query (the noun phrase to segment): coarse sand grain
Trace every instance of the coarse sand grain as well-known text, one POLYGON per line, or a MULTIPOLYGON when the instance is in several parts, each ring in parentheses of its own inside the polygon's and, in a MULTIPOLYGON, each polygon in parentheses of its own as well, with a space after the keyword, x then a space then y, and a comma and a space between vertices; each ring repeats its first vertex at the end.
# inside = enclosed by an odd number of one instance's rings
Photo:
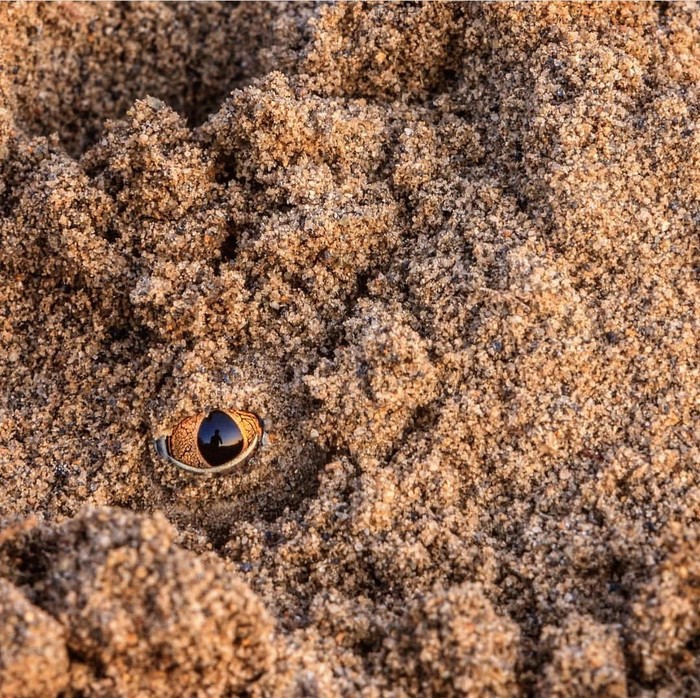
POLYGON ((16 3, 0 5, 0 697, 395 696, 700 697, 700 252, 700 8, 695 3, 16 3), (151 441, 188 415, 219 406, 253 411, 264 418, 271 442, 234 474, 195 477, 157 458, 151 441))

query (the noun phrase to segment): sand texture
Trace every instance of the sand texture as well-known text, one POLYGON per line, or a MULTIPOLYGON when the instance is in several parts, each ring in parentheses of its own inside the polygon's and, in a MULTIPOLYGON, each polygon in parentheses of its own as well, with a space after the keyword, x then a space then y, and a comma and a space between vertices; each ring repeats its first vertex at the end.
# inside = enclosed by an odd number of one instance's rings
POLYGON ((529 696, 599 698, 700 696, 700 254, 700 7, 692 4, 502 4, 110 3, 2 3, 0 19, 0 698, 283 697, 529 696), (191 414, 221 405, 264 416, 271 442, 236 472, 220 476, 193 476, 156 457, 151 440, 191 414))

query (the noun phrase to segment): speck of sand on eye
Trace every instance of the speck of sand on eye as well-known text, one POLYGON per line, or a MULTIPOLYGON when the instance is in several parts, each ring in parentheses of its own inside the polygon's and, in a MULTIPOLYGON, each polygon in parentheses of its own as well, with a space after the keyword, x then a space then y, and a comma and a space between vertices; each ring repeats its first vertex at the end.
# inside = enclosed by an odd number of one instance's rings
POLYGON ((700 218, 700 13, 692 3, 514 3, 112 3, 7 3, 0 8, 0 607, 0 697, 35 696, 576 696, 700 696, 700 483, 698 222, 700 218), (216 406, 253 411, 265 419, 271 442, 235 474, 195 478, 156 458, 151 441, 188 415, 216 406))

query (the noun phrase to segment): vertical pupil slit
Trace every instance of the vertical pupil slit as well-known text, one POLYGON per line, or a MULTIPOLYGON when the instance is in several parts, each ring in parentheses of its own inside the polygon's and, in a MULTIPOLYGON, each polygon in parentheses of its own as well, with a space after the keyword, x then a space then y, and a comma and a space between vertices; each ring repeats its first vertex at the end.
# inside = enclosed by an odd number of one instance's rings
POLYGON ((225 464, 240 454, 243 448, 243 436, 236 422, 228 414, 214 409, 201 423, 197 435, 197 444, 200 452, 205 461, 212 467, 225 464))

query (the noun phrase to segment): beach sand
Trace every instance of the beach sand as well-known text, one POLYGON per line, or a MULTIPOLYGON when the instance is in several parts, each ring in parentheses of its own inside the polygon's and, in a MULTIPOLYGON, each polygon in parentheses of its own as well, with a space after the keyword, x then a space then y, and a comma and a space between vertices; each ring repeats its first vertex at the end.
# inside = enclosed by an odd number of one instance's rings
POLYGON ((0 14, 0 697, 281 696, 700 696, 700 429, 699 425, 700 9, 691 4, 160 4, 3 3, 0 14), (264 417, 271 442, 235 473, 218 477, 187 474, 155 456, 152 440, 188 416, 214 406, 248 410, 264 417))

